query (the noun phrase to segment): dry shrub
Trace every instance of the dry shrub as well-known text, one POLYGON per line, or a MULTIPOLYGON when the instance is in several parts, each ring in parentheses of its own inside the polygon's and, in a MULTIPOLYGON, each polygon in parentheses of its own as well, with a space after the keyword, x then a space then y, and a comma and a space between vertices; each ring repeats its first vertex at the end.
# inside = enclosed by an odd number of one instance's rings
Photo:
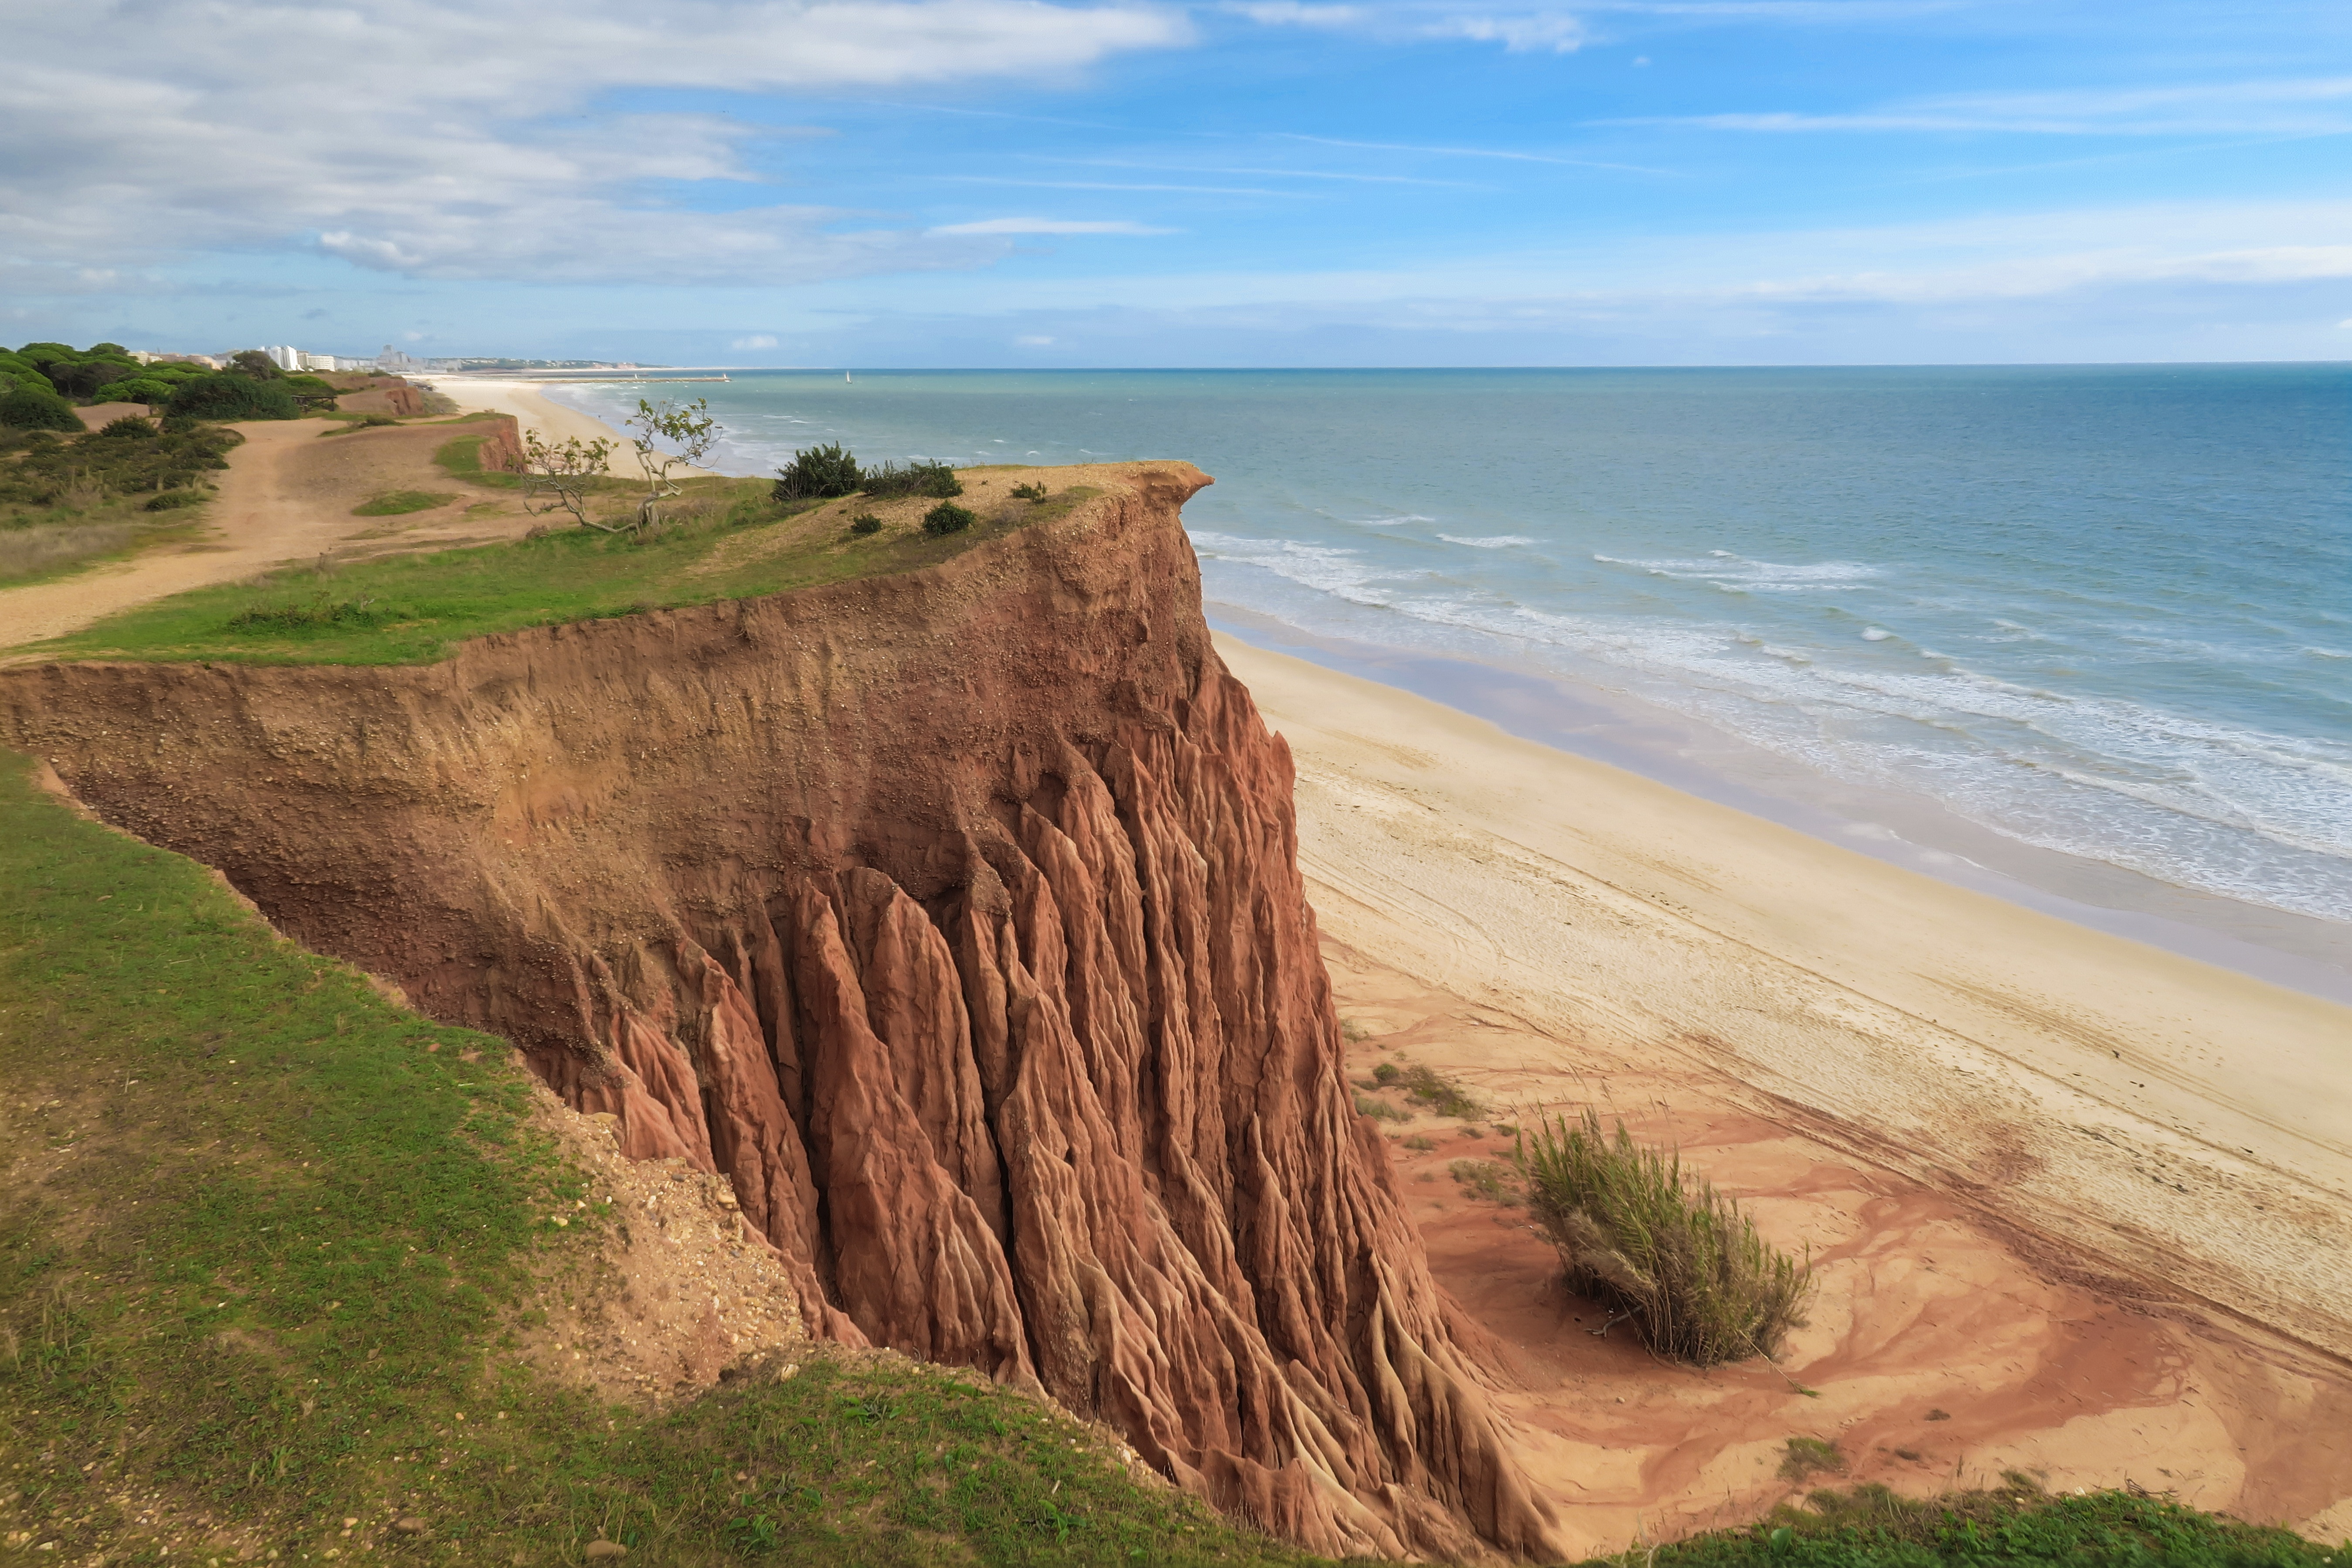
POLYGON ((1645 1342, 1658 1352, 1695 1364, 1708 1365, 1775 1353, 1787 1331, 1804 1322, 1801 1308, 1812 1285, 1809 1252, 1802 1262, 1764 1243, 1748 1216, 1703 1178, 1685 1172, 1675 1151, 1638 1145, 1620 1121, 1612 1137, 1604 1134, 1597 1112, 1588 1108, 1577 1125, 1559 1118, 1518 1139, 1517 1163, 1527 1178, 1529 1207, 1563 1259, 1570 1287, 1630 1316, 1645 1342))

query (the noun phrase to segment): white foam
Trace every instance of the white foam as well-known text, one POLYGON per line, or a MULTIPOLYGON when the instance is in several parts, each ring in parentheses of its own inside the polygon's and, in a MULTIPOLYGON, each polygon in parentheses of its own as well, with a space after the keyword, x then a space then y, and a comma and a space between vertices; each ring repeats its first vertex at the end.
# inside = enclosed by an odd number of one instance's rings
POLYGON ((1874 626, 1864 629, 1860 635, 1863 640, 1872 642, 1885 641, 1893 637, 1895 634, 1883 628, 1874 626))
POLYGON ((1437 536, 1447 542, 1482 549, 1498 549, 1534 544, 1538 542, 1529 536, 1504 535, 1482 537, 1463 537, 1442 533, 1437 536))

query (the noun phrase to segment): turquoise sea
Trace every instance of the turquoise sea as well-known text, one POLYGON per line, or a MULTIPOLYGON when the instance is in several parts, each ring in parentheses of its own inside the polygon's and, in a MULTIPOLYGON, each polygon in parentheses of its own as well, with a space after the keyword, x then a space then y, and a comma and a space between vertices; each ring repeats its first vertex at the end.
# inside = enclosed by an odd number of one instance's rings
MULTIPOLYGON (((1421 690, 1519 730, 1934 871, 2321 991, 2352 978, 2352 366, 1796 369, 1792 370, 969 373, 750 373, 692 387, 728 429, 717 466, 742 474, 771 470, 799 447, 838 439, 863 458, 1052 462, 1183 457, 1218 479, 1186 510, 1216 620, 1249 639, 1421 690)), ((639 389, 585 384, 558 395, 616 423, 639 389)))

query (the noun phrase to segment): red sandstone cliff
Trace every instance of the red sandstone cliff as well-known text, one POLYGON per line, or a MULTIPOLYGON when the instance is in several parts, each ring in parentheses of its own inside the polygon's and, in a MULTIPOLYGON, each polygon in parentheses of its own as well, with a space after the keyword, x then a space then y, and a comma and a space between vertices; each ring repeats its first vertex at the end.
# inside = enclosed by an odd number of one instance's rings
POLYGON ((983 1369, 1108 1421, 1178 1481, 1320 1551, 1448 1555, 1547 1551, 1549 1521, 1486 1411, 1458 1313, 1431 1280, 1372 1134, 1340 1077, 1339 1033, 1296 863, 1289 756, 1211 649, 1178 507, 1206 480, 1181 465, 1108 470, 1103 498, 925 571, 754 600, 486 638, 425 669, 63 665, 0 672, 0 738, 44 756, 108 820, 221 868, 292 936, 400 982, 426 1013, 504 1035, 573 1106, 618 1113, 633 1153, 680 1155, 730 1177, 745 1215, 782 1252, 813 1329, 983 1369))

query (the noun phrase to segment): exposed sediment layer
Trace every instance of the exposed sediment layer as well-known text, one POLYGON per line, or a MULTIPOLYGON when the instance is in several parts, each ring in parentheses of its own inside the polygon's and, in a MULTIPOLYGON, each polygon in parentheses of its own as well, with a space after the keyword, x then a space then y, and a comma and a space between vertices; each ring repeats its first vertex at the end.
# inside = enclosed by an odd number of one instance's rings
POLYGON ((1552 1526, 1484 1400, 1476 1331, 1433 1282, 1368 1123, 1355 1114, 1297 859, 1289 755, 1211 647, 1178 509, 1206 479, 1181 464, 1097 470, 1102 497, 925 571, 759 599, 484 638, 429 668, 79 664, 0 672, 0 738, 43 756, 107 820, 218 868, 296 939, 397 980, 427 1014, 504 1035, 573 1107, 618 1114, 632 1154, 681 1157, 730 1178, 745 1215, 781 1253, 812 1329, 982 1369, 1108 1421, 1179 1482, 1319 1551, 1459 1556, 1549 1550, 1552 1526))

